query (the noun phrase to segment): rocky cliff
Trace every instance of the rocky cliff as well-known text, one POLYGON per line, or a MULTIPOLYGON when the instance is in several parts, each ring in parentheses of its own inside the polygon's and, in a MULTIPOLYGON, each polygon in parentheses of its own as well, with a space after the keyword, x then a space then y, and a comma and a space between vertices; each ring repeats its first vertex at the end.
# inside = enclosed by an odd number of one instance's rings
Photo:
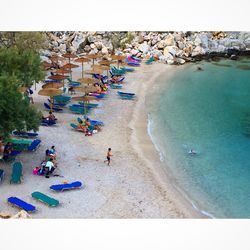
POLYGON ((198 60, 203 57, 207 57, 217 55, 226 56, 234 58, 239 54, 248 54, 250 50, 250 32, 164 32, 78 32, 46 32, 48 39, 48 49, 42 52, 42 55, 48 56, 54 53, 61 54, 67 52, 71 52, 83 55, 91 53, 92 54, 100 53, 104 55, 111 53, 117 53, 128 54, 142 58, 153 56, 158 59, 169 64, 182 64, 188 61, 198 60))

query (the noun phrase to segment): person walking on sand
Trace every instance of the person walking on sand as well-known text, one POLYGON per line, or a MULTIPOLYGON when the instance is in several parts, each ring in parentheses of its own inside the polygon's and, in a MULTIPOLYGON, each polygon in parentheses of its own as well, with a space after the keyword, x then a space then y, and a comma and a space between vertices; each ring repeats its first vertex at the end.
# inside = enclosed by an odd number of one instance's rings
POLYGON ((108 162, 108 167, 110 164, 111 156, 113 156, 112 151, 111 153, 111 148, 108 148, 107 155, 107 160, 104 161, 104 163, 108 162))

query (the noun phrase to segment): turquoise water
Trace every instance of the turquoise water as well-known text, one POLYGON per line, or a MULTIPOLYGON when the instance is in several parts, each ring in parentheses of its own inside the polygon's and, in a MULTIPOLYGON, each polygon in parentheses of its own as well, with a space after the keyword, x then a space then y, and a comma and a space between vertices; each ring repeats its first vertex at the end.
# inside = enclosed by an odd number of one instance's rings
POLYGON ((250 59, 239 61, 224 60, 216 63, 203 62, 186 66, 171 78, 167 85, 163 83, 165 77, 161 77, 156 84, 160 84, 161 88, 154 97, 148 98, 151 103, 149 112, 150 126, 150 132, 164 162, 169 166, 168 173, 198 209, 217 218, 250 218, 250 136, 245 135, 250 131, 250 59), (191 156, 187 153, 191 148, 197 151, 197 155, 191 156), (205 70, 197 71, 197 66, 201 66, 205 70))

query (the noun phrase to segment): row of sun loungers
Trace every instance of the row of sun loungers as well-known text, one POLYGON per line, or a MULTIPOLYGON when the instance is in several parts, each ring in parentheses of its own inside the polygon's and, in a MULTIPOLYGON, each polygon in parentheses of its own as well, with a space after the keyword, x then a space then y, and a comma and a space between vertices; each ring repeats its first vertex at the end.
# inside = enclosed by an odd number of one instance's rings
MULTIPOLYGON (((23 200, 17 197, 12 196, 14 197, 9 197, 7 200, 7 202, 14 206, 15 206, 28 212, 34 212, 37 210, 35 206, 31 204, 30 204, 23 200)), ((51 197, 43 193, 36 191, 37 192, 33 192, 31 195, 34 199, 43 203, 51 207, 55 207, 59 205, 60 202, 54 198, 51 197)), ((54 191, 59 191, 72 190, 77 189, 82 187, 82 183, 80 181, 76 181, 71 183, 59 184, 50 186, 50 189, 54 191)))

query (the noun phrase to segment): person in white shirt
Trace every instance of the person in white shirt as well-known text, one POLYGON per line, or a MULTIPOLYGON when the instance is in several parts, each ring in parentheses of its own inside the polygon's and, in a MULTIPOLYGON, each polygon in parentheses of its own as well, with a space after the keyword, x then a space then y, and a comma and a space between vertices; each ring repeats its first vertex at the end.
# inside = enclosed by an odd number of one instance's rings
POLYGON ((56 167, 53 162, 53 160, 51 157, 47 162, 45 166, 46 174, 45 172, 45 177, 48 178, 49 178, 49 174, 52 174, 54 171, 56 167))

